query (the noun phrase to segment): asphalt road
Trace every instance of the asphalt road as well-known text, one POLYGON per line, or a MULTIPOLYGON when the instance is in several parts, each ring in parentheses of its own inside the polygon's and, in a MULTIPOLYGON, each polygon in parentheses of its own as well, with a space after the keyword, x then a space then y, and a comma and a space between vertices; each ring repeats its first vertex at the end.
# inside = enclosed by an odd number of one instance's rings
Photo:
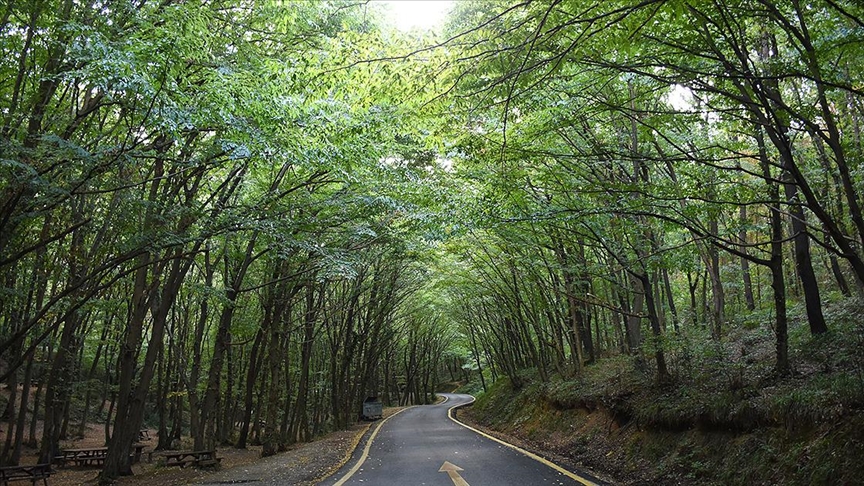
POLYGON ((474 400, 470 395, 444 394, 447 400, 441 404, 409 408, 389 418, 380 425, 365 442, 360 444, 351 461, 322 484, 330 486, 354 485, 397 486, 491 486, 514 485, 522 486, 600 484, 597 480, 583 474, 566 471, 559 466, 530 457, 524 452, 505 445, 457 423, 448 416, 448 409, 474 400))

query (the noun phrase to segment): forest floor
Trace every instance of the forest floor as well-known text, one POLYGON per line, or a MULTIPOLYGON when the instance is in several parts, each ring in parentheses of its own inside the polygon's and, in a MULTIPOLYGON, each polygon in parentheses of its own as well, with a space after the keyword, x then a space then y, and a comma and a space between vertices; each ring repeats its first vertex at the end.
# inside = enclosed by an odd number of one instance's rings
MULTIPOLYGON (((221 458, 219 470, 167 467, 160 464, 155 453, 152 462, 147 462, 146 455, 153 448, 146 448, 142 462, 132 466, 135 475, 118 479, 116 485, 148 485, 157 484, 161 486, 207 483, 237 482, 236 476, 250 476, 260 480, 264 470, 269 480, 275 473, 284 484, 312 485, 333 473, 347 460, 360 438, 369 427, 368 423, 355 425, 347 430, 333 432, 311 442, 292 445, 287 451, 265 458, 261 458, 261 446, 250 446, 246 449, 223 447, 217 448, 217 457, 221 458)), ((52 486, 71 486, 87 484, 95 484, 99 470, 95 468, 56 467, 50 481, 52 486)), ((99 429, 99 438, 86 437, 64 445, 69 448, 97 447, 105 443, 99 429)))
MULTIPOLYGON (((277 479, 283 484, 302 485, 316 484, 333 473, 347 461, 359 441, 372 423, 357 423, 347 430, 332 432, 311 442, 294 444, 288 450, 266 458, 261 458, 261 446, 249 446, 246 450, 227 447, 217 448, 217 457, 222 458, 218 470, 166 467, 157 460, 159 452, 154 452, 152 462, 148 462, 147 456, 155 444, 145 449, 141 463, 131 466, 135 475, 118 479, 115 484, 122 486, 154 485, 167 486, 206 483, 222 484, 277 479)), ((50 482, 52 486, 73 486, 97 483, 98 468, 55 467, 50 482)), ((86 430, 84 437, 73 440, 62 441, 61 449, 86 448, 104 446, 104 432, 102 426, 94 425, 86 430)), ((21 464, 35 464, 39 450, 25 449, 21 464)), ((391 415, 401 408, 385 408, 384 417, 391 415)), ((149 430, 151 437, 155 437, 155 430, 149 430)))

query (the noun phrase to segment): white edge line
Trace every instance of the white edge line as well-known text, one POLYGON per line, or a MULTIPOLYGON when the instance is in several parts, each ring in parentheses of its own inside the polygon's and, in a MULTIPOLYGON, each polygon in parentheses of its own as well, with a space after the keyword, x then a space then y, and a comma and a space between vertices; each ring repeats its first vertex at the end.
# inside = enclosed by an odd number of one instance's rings
POLYGON ((457 420, 453 416, 453 410, 465 406, 472 404, 476 399, 471 395, 472 400, 466 403, 454 405, 448 409, 448 418, 457 424, 470 430, 480 435, 496 442, 514 450, 549 467, 566 476, 586 486, 598 486, 597 484, 582 477, 546 459, 531 452, 497 438, 457 420))
POLYGON ((367 458, 373 442, 378 432, 387 420, 412 407, 406 407, 396 412, 380 422, 370 436, 358 461, 345 475, 336 482, 333 486, 341 486, 355 474, 362 466, 367 458))

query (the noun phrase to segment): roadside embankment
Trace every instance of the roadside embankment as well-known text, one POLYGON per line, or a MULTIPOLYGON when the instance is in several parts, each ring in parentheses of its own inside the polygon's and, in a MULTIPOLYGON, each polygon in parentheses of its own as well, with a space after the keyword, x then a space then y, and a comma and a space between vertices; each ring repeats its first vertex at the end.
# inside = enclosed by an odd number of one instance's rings
POLYGON ((864 380, 861 368, 862 343, 849 339, 846 331, 820 337, 798 336, 793 375, 779 377, 771 372, 770 334, 749 330, 714 346, 713 355, 701 350, 676 358, 674 383, 661 385, 654 383, 652 371, 629 356, 607 358, 587 367, 581 376, 540 382, 530 370, 524 373, 526 385, 517 390, 503 377, 478 397, 477 403, 458 416, 490 431, 513 438, 527 447, 565 457, 578 466, 606 475, 619 484, 861 484, 864 473, 864 380))

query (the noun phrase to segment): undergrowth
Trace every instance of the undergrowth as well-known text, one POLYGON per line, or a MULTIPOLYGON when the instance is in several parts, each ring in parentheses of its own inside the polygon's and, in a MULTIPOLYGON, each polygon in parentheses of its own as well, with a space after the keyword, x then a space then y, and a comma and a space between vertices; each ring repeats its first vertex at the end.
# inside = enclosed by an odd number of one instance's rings
POLYGON ((821 336, 811 336, 804 320, 794 318, 790 330, 790 355, 794 372, 782 377, 773 372, 773 331, 753 326, 739 326, 720 341, 713 341, 699 328, 672 337, 665 342, 674 382, 659 386, 647 361, 623 355, 601 359, 577 377, 554 377, 542 383, 531 370, 526 371, 525 386, 514 391, 506 379, 500 379, 479 396, 473 412, 475 419, 486 425, 556 448, 585 463, 602 469, 604 460, 613 464, 619 474, 702 484, 849 484, 864 476, 864 386, 864 306, 850 299, 825 309, 831 331, 821 336), (591 414, 604 417, 591 421, 591 414))

